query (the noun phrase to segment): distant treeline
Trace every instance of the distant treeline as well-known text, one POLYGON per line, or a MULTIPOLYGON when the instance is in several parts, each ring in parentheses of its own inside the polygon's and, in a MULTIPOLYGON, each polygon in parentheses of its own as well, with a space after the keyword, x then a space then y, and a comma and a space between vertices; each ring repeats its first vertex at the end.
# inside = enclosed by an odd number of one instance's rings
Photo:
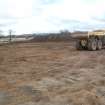
POLYGON ((49 33, 51 34, 41 35, 35 35, 33 41, 60 41, 67 40, 71 40, 71 33, 49 33))
MULTIPOLYGON (((62 31, 58 33, 39 33, 35 34, 37 33, 33 34, 29 34, 17 35, 11 35, 11 39, 12 38, 27 38, 25 39, 31 38, 31 41, 37 41, 35 42, 40 41, 68 41, 73 40, 72 36, 75 34, 79 34, 88 33, 86 32, 77 31, 72 33, 68 31, 62 31)), ((7 36, 0 36, 0 38, 9 38, 10 36, 9 35, 7 36)))
POLYGON ((72 33, 67 31, 63 31, 59 33, 55 33, 43 34, 40 35, 39 33, 39 35, 35 34, 33 39, 31 40, 34 41, 70 41, 74 40, 72 36, 75 34, 83 34, 88 32, 84 32, 78 31, 72 33))

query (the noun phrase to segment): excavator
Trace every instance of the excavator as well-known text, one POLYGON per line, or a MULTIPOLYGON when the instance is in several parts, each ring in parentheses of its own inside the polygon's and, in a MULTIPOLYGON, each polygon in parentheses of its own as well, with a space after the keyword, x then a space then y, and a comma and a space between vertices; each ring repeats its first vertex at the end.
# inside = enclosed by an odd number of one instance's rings
POLYGON ((102 46, 105 46, 105 30, 96 30, 98 31, 93 31, 89 32, 85 35, 77 35, 76 38, 76 49, 79 50, 84 50, 84 49, 92 51, 100 50, 104 47, 102 46))

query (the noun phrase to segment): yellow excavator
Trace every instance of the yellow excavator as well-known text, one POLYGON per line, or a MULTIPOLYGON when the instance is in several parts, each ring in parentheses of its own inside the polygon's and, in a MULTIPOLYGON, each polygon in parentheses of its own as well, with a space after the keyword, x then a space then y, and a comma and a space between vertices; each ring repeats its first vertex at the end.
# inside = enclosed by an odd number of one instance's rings
POLYGON ((96 31, 89 32, 85 35, 81 35, 83 34, 76 35, 76 49, 78 50, 82 50, 86 49, 91 51, 100 50, 102 49, 105 44, 105 30, 98 30, 96 31))

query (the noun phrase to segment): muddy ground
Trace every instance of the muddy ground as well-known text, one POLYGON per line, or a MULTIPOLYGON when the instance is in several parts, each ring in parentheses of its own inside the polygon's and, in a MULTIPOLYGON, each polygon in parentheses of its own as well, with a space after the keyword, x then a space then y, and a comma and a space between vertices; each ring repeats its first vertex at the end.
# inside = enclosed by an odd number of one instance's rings
POLYGON ((43 43, 24 43, 12 44, 6 45, 8 44, 2 45, 0 47, 0 105, 105 105, 105 49, 104 49, 100 51, 77 51, 74 46, 74 43, 57 42, 51 42, 43 43))

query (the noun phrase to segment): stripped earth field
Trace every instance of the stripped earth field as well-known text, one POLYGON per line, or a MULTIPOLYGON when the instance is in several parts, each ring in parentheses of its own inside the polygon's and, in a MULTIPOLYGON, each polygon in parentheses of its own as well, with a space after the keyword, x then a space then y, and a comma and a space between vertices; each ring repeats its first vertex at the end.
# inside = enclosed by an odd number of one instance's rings
POLYGON ((19 43, 5 44, 0 46, 0 105, 105 105, 105 48, 100 51, 78 51, 75 49, 74 42, 51 42, 33 43, 29 42, 31 43, 19 43))

